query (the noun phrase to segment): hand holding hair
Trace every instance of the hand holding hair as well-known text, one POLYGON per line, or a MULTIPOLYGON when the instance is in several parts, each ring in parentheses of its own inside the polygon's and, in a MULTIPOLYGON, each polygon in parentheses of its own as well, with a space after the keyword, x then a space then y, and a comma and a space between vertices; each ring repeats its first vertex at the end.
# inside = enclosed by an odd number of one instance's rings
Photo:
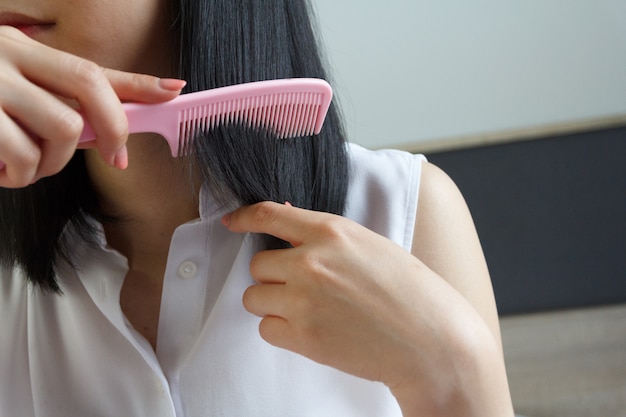
POLYGON ((15 28, 4 26, 0 28, 0 133, 0 186, 14 188, 26 186, 40 178, 55 174, 65 166, 75 151, 78 139, 83 127, 83 120, 77 109, 81 110, 97 132, 96 146, 106 163, 122 169, 128 164, 125 145, 127 138, 127 120, 120 101, 127 100, 147 102, 159 102, 172 99, 179 94, 185 82, 178 80, 161 80, 156 77, 105 69, 90 61, 49 47, 32 40, 15 28))
POLYGON ((264 202, 251 206, 243 207, 223 217, 223 223, 233 232, 267 233, 290 242, 293 248, 260 252, 253 257, 250 267, 252 276, 258 283, 244 292, 243 303, 248 311, 262 318, 259 329, 262 337, 271 344, 296 352, 316 361, 357 376, 385 383, 396 396, 405 416, 426 415, 503 416, 508 405, 489 391, 490 384, 506 375, 499 359, 499 348, 486 324, 468 302, 441 278, 408 252, 387 239, 345 218, 325 213, 309 211, 275 203, 264 202))

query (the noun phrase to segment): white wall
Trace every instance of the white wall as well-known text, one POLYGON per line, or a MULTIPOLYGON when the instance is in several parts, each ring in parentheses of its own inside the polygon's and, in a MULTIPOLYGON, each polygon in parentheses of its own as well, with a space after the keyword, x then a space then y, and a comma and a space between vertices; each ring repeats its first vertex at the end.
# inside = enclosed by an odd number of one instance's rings
POLYGON ((327 50, 335 90, 346 117, 350 140, 372 147, 392 146, 407 147, 460 137, 469 139, 481 135, 569 124, 606 118, 626 119, 626 0, 474 0, 470 1, 410 0, 311 0, 318 13, 319 25, 327 50))

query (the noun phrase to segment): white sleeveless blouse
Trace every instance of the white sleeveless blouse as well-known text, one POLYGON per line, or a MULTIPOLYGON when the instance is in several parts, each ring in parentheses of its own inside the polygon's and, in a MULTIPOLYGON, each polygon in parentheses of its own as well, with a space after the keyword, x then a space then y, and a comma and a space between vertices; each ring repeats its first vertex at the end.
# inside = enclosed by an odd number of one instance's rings
MULTIPOLYGON (((177 228, 173 236, 165 274, 156 352, 125 318, 119 304, 119 294, 127 269, 126 259, 105 245, 95 249, 77 244, 78 269, 60 268, 59 277, 64 295, 46 294, 24 283, 21 271, 0 269, 0 416, 32 417, 201 417, 384 417, 402 416, 397 403, 383 384, 354 377, 265 343, 258 334, 258 318, 245 311, 241 301, 244 290, 253 283, 249 273, 249 263, 254 250, 250 237, 230 233, 220 222, 224 210, 202 203, 201 218, 177 228)), ((351 175, 346 216, 387 237, 410 251, 423 156, 397 151, 368 151, 356 145, 349 145, 351 175)))

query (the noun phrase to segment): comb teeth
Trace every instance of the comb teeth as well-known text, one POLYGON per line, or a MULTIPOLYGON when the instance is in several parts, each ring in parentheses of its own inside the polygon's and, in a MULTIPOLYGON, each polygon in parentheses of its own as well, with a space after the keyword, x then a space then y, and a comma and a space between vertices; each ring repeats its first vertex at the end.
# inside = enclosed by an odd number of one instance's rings
POLYGON ((308 136, 318 133, 315 130, 323 100, 323 94, 315 92, 284 92, 239 98, 186 108, 181 110, 178 115, 179 125, 179 151, 186 153, 188 144, 199 132, 203 132, 224 124, 242 124, 255 129, 267 129, 280 138, 308 136))

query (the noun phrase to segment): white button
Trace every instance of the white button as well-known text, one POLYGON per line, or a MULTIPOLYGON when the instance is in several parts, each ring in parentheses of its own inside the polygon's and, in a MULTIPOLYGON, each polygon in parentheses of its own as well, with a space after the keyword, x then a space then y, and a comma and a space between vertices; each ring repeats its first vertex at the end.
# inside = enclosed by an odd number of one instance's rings
POLYGON ((182 278, 192 278, 196 275, 197 271, 197 265, 193 262, 189 260, 188 260, 181 263, 178 269, 178 275, 182 278))

